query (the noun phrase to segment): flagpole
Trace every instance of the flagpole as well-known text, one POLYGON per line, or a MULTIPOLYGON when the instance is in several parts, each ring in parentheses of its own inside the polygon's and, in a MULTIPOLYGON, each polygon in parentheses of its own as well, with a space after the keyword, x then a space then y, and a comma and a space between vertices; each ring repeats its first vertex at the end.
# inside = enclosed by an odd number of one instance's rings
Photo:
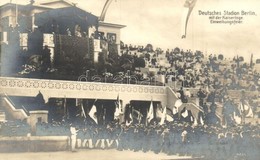
POLYGON ((16 9, 15 13, 16 11, 15 15, 16 14, 15 18, 15 22, 16 24, 15 25, 19 24, 18 23, 18 11, 17 0, 16 2, 16 9))
POLYGON ((86 119, 86 116, 84 108, 83 103, 81 103, 81 107, 84 118, 86 119))
POLYGON ((104 108, 103 119, 103 125, 105 125, 105 120, 106 108, 105 109, 102 103, 103 110, 104 108))
POLYGON ((66 95, 64 98, 64 117, 67 118, 67 104, 66 106, 67 101, 66 100, 66 95))

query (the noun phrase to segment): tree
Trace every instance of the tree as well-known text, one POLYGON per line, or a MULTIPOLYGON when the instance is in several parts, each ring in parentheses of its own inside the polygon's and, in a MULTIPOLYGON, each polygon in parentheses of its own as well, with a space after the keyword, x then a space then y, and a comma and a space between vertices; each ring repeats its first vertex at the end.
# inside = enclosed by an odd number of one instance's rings
POLYGON ((245 57, 241 56, 238 58, 240 62, 243 62, 244 60, 244 58, 245 57))
POLYGON ((218 60, 223 60, 224 58, 225 57, 221 54, 218 55, 218 60))
POLYGON ((173 52, 177 54, 178 53, 180 53, 180 48, 176 47, 173 52))
POLYGON ((149 52, 153 52, 153 46, 151 44, 147 44, 145 48, 146 51, 149 52))
POLYGON ((119 59, 119 65, 125 70, 129 70, 133 69, 133 56, 128 54, 123 54, 119 59))

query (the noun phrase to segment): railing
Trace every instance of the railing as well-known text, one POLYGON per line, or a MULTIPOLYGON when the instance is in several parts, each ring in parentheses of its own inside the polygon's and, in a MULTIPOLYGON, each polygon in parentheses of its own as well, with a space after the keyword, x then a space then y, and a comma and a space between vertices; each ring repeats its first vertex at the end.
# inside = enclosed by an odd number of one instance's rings
POLYGON ((22 105, 22 107, 26 114, 29 115, 29 113, 27 109, 22 105))
POLYGON ((17 89, 22 88, 27 89, 48 90, 66 90, 83 91, 87 91, 92 92, 90 91, 103 92, 110 92, 123 93, 127 93, 136 94, 134 93, 143 94, 166 94, 165 89, 165 87, 161 86, 155 86, 135 85, 131 85, 111 83, 104 83, 90 82, 70 81, 50 80, 38 79, 16 78, 4 77, 0 77, 0 88, 13 88, 17 89))
MULTIPOLYGON (((192 103, 187 103, 185 104, 190 104, 197 108, 199 110, 203 112, 204 112, 202 108, 201 108, 195 104, 191 102, 192 103)), ((176 98, 177 98, 177 94, 172 90, 173 89, 169 87, 169 89, 176 98)))
POLYGON ((9 111, 13 112, 10 114, 15 118, 19 118, 19 117, 23 119, 27 119, 29 117, 28 113, 24 112, 26 111, 22 109, 16 109, 15 105, 7 94, 6 93, 4 98, 3 96, 3 99, 7 104, 9 108, 9 111))
MULTIPOLYGON (((199 120, 199 114, 200 112, 204 113, 204 110, 200 107, 193 103, 183 103, 178 107, 179 117, 180 115, 180 110, 181 112, 184 108, 185 107, 186 109, 191 111, 192 113, 192 114, 197 121, 199 120)), ((176 101, 179 99, 176 94, 172 89, 173 88, 167 87, 168 97, 169 95, 168 100, 168 105, 171 105, 167 107, 171 107, 175 106, 176 101)))

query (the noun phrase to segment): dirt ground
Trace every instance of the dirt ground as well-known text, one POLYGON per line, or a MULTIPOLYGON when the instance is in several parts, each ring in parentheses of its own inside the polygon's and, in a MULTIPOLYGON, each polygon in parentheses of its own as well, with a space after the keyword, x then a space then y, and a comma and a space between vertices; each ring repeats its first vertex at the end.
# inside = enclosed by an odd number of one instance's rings
POLYGON ((175 155, 171 156, 162 153, 156 154, 152 152, 149 152, 145 153, 141 151, 137 152, 129 151, 118 151, 114 149, 112 150, 77 150, 77 152, 68 152, 70 151, 62 152, 48 152, 26 153, 0 153, 0 160, 53 160, 81 160, 85 159, 94 160, 171 160, 186 159, 190 159, 192 158, 187 156, 185 157, 180 157, 175 155))

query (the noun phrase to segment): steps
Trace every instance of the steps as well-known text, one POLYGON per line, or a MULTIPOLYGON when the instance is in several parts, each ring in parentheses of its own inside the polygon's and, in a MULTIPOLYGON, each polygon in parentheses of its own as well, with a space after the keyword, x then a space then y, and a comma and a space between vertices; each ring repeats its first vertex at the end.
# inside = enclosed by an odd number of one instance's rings
POLYGON ((28 118, 28 116, 23 109, 16 109, 16 108, 12 102, 8 97, 4 96, 0 96, 0 119, 11 120, 15 120, 20 119, 18 120, 23 120, 28 118))
POLYGON ((0 111, 0 122, 6 122, 6 115, 4 111, 0 111))
POLYGON ((0 98, 0 124, 2 122, 6 122, 6 112, 4 110, 3 103, 3 99, 1 95, 0 98))

